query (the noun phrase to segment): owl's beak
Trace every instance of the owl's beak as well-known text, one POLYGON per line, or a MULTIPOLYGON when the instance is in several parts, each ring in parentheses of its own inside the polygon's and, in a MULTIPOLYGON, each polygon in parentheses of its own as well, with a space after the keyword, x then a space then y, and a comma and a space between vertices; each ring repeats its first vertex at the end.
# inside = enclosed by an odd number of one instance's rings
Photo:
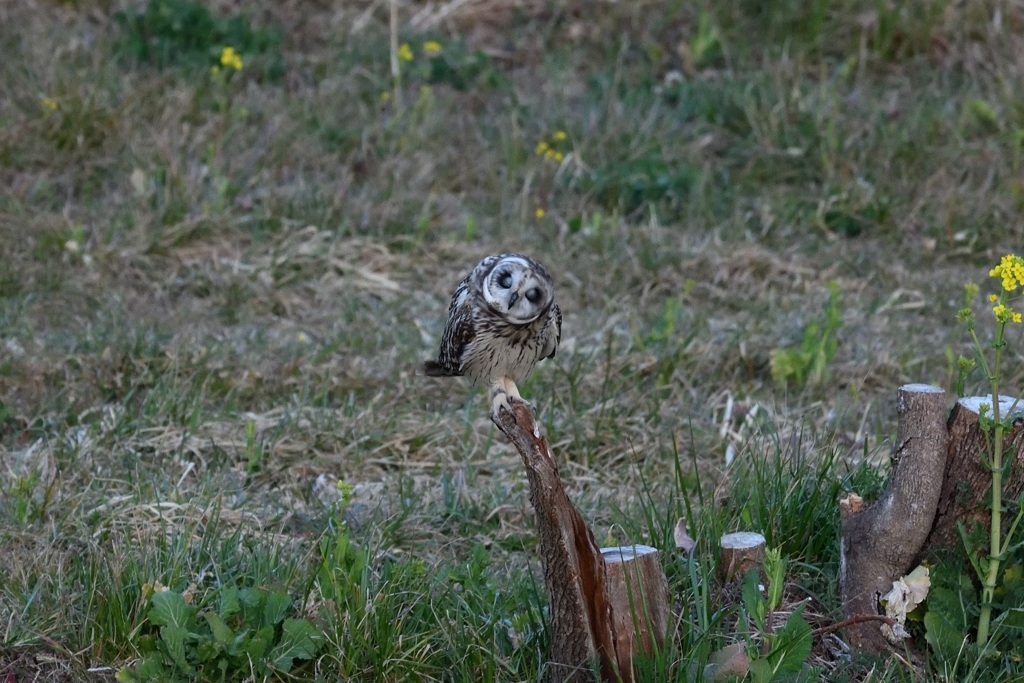
POLYGON ((509 298, 508 308, 510 311, 520 296, 517 292, 513 292, 509 298))

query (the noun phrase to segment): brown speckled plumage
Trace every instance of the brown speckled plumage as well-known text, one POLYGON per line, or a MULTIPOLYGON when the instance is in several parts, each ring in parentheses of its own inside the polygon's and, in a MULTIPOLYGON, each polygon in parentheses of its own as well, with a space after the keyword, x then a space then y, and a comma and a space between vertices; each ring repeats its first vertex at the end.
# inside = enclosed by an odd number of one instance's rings
POLYGON ((524 381, 538 361, 554 356, 561 337, 561 312, 555 300, 553 282, 543 266, 530 258, 519 254, 500 254, 486 257, 459 284, 453 295, 437 359, 424 363, 425 374, 432 376, 468 376, 476 383, 486 383, 495 397, 506 393, 519 397, 515 384, 524 381))

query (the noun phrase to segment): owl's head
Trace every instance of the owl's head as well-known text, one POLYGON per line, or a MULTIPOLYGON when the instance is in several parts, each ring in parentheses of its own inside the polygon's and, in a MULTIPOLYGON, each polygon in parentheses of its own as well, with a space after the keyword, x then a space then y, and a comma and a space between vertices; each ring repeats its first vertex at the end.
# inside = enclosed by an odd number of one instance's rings
POLYGON ((496 257, 489 257, 480 264, 483 268, 481 286, 483 296, 488 305, 510 323, 521 325, 533 322, 548 310, 554 299, 554 283, 542 265, 530 258, 517 254, 503 254, 496 257))

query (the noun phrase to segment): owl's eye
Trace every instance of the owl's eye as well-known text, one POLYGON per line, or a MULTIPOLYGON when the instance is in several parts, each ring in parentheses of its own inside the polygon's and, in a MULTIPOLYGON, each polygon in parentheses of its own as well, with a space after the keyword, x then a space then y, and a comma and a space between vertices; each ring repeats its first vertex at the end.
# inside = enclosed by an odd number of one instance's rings
POLYGON ((525 294, 525 298, 531 303, 536 304, 541 298, 541 291, 535 287, 528 290, 525 294))
POLYGON ((504 289, 509 289, 512 285, 512 275, 507 272, 503 272, 499 277, 497 281, 499 286, 504 289))

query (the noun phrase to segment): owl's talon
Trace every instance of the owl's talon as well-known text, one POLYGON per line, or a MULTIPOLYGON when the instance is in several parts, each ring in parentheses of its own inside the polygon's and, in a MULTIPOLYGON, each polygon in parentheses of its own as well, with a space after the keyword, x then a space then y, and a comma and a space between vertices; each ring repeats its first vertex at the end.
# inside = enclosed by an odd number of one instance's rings
POLYGON ((491 393, 491 413, 495 416, 499 415, 502 408, 506 409, 514 417, 510 399, 503 385, 500 384, 493 387, 491 393))

